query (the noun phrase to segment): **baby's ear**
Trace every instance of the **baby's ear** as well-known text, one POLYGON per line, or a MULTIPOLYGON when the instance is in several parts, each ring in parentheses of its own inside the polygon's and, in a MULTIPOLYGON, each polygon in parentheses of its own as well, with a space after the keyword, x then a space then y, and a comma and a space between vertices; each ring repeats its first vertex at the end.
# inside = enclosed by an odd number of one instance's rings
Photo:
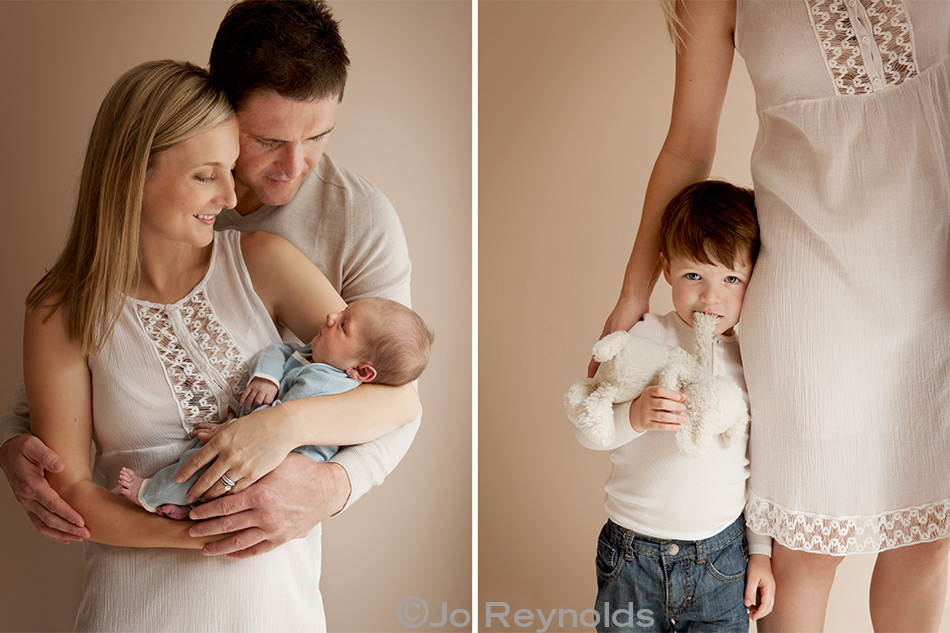
POLYGON ((360 382, 370 382, 376 378, 377 372, 372 366, 365 362, 361 362, 345 371, 348 376, 360 382))

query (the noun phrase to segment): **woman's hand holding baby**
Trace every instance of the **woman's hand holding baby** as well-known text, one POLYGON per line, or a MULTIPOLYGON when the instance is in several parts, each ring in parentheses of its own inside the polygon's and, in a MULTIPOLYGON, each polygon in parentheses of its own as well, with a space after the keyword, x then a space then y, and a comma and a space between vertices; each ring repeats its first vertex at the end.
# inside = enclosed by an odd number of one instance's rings
POLYGON ((688 417, 682 413, 687 409, 685 403, 686 395, 658 385, 654 385, 646 388, 639 397, 632 402, 630 409, 630 423, 632 428, 639 433, 650 430, 663 431, 677 431, 682 423, 688 422, 688 417))
POLYGON ((229 491, 240 492, 280 465, 297 444, 287 431, 290 427, 284 407, 270 407, 222 425, 213 433, 196 426, 196 433, 203 441, 208 438, 206 444, 188 460, 176 476, 177 482, 183 482, 205 465, 209 466, 188 493, 187 497, 190 502, 213 499, 229 491), (225 475, 236 484, 227 491, 220 479, 225 475))

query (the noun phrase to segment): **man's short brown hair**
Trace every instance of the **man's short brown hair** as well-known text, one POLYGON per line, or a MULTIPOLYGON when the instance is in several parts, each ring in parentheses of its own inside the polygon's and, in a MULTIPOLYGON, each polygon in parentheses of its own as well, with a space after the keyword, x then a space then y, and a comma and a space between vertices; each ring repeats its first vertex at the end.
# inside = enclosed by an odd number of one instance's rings
POLYGON ((271 89, 283 96, 299 100, 335 98, 341 99, 346 81, 349 61, 337 20, 333 18, 330 8, 323 0, 244 0, 231 6, 219 26, 210 54, 210 71, 212 78, 226 93, 233 106, 238 109, 243 98, 252 90, 258 88, 271 89))
POLYGON ((674 256, 687 257, 702 263, 713 264, 719 263, 733 269, 747 259, 754 265, 759 249, 759 229, 752 190, 718 180, 706 180, 687 186, 670 201, 663 214, 660 228, 661 252, 668 259, 674 256))

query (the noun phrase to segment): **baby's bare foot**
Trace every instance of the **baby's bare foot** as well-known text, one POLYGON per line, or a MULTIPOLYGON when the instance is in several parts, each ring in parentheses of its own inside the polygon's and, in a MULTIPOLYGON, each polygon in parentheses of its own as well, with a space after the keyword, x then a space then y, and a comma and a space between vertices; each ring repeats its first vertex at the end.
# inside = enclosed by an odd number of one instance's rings
POLYGON ((161 516, 178 520, 185 520, 189 518, 190 507, 188 506, 169 504, 164 504, 156 507, 156 512, 161 516))
POLYGON ((119 484, 117 492, 131 501, 138 505, 142 505, 138 497, 138 494, 144 479, 136 475, 131 469, 123 467, 120 471, 118 480, 119 484))

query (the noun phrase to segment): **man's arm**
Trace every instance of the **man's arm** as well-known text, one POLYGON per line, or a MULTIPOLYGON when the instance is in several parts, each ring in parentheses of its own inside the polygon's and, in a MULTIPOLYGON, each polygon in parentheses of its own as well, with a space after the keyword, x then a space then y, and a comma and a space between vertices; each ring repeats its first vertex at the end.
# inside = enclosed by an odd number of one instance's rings
POLYGON ((46 472, 59 473, 65 468, 62 459, 39 439, 31 433, 25 386, 21 379, 12 402, 0 421, 0 465, 18 501, 27 513, 30 520, 38 532, 53 540, 65 543, 82 540, 90 536, 82 518, 46 481, 46 472))
POLYGON ((387 476, 393 471, 408 451, 421 424, 422 410, 420 405, 419 412, 413 422, 406 424, 378 439, 364 444, 346 447, 340 450, 332 461, 344 468, 349 480, 349 495, 344 504, 337 509, 330 517, 343 511, 373 487, 382 483, 387 476))
POLYGON ((381 192, 368 182, 361 181, 362 187, 348 192, 346 227, 340 265, 341 276, 339 292, 347 302, 366 297, 383 297, 411 307, 410 281, 411 275, 411 263, 403 228, 392 204, 381 192))
POLYGON ((6 444, 8 440, 22 434, 27 434, 31 433, 30 426, 29 413, 24 382, 21 377, 18 383, 12 400, 7 410, 0 421, 0 445, 6 444))
MULTIPOLYGON (((393 205, 380 191, 367 182, 359 196, 353 195, 348 201, 354 203, 349 207, 341 294, 348 302, 360 297, 377 296, 393 300, 411 307, 410 287, 411 265, 405 235, 393 205)), ((373 487, 379 485, 396 467, 408 451, 421 424, 422 410, 421 405, 415 420, 376 440, 363 444, 341 448, 331 461, 342 466, 348 476, 349 489, 344 504, 333 512, 332 516, 349 507, 373 487)))

